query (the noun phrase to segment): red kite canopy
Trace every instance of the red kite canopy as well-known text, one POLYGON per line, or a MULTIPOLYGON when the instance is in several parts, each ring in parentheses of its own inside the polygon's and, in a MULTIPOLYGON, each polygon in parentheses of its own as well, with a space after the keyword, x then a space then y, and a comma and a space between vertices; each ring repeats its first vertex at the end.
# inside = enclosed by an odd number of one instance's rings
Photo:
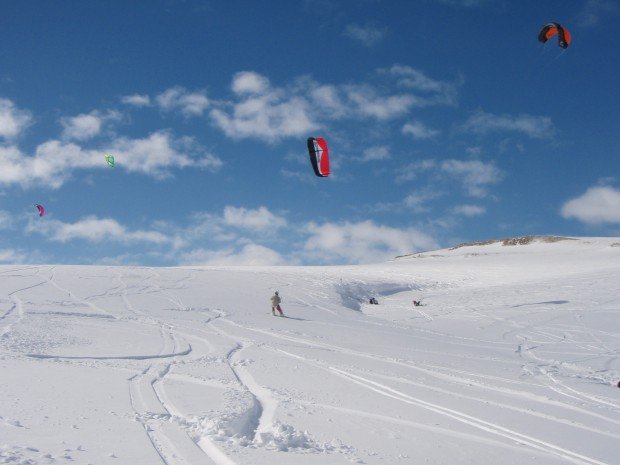
POLYGON ((307 139, 307 143, 310 160, 316 176, 322 177, 326 177, 330 174, 329 157, 329 150, 326 141, 322 138, 315 138, 311 137, 307 139))
POLYGON ((543 26, 543 27, 539 33, 538 38, 539 42, 545 43, 554 36, 557 35, 558 37, 558 44, 560 48, 566 49, 570 45, 571 41, 571 36, 568 30, 559 24, 554 22, 552 22, 543 26))

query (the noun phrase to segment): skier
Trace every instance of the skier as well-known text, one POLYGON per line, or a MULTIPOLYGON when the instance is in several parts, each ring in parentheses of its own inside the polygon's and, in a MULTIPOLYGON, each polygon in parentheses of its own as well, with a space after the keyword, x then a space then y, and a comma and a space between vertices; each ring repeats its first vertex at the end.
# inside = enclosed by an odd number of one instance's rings
POLYGON ((275 311, 278 310, 280 316, 284 316, 281 307, 280 308, 281 299, 278 291, 275 291, 275 294, 271 297, 272 307, 272 315, 276 315, 275 311))

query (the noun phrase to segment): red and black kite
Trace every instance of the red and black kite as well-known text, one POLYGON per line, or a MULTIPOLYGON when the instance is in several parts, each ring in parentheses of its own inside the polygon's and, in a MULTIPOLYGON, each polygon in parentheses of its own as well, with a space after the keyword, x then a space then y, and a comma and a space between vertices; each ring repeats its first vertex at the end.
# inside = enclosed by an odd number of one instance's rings
POLYGON ((311 137, 307 139, 307 143, 310 160, 316 176, 322 177, 326 177, 330 174, 329 153, 328 147, 326 141, 322 138, 317 138, 311 137))
POLYGON ((557 35, 558 37, 558 44, 560 48, 566 49, 570 45, 571 41, 571 36, 568 30, 561 25, 555 22, 551 22, 543 26, 543 27, 539 33, 538 38, 539 42, 545 43, 554 36, 557 35))

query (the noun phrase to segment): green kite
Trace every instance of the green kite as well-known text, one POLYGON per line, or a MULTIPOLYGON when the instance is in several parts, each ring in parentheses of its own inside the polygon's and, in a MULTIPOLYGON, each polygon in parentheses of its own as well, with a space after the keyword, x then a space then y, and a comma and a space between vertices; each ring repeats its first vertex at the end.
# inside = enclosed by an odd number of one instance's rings
POLYGON ((106 154, 105 157, 105 159, 107 163, 110 167, 114 167, 115 165, 115 161, 113 156, 109 154, 106 154))

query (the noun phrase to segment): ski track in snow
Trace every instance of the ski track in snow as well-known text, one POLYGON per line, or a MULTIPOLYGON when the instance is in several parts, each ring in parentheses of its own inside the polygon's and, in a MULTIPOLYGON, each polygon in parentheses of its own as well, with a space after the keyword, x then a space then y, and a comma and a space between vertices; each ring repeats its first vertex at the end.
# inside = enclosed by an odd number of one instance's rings
MULTIPOLYGON (((241 355, 245 349, 252 344, 236 342, 235 347, 227 354, 227 361, 235 376, 243 388, 247 390, 253 397, 255 406, 254 410, 254 414, 249 417, 245 431, 249 434, 251 441, 261 444, 267 441, 269 434, 273 434, 274 416, 278 403, 274 398, 270 391, 257 383, 248 371, 243 366, 241 355)), ((236 340, 236 338, 220 330, 224 334, 231 339, 236 340)))
MULTIPOLYGON (((23 304, 21 300, 17 295, 17 294, 34 288, 45 284, 45 281, 40 281, 40 282, 24 287, 15 290, 7 294, 13 303, 13 304, 0 318, 0 320, 8 320, 11 315, 15 313, 17 314, 16 320, 20 321, 24 316, 23 304)), ((9 332, 13 322, 9 322, 9 324, 4 328, 0 337, 9 332)), ((38 275, 39 271, 37 267, 36 271, 36 275, 38 275)))
POLYGON ((55 280, 55 266, 50 269, 51 274, 49 278, 48 277, 48 282, 57 289, 64 293, 68 294, 72 300, 85 305, 92 309, 95 314, 103 314, 115 319, 118 317, 90 302, 86 299, 79 298, 75 293, 59 285, 55 280))
MULTIPOLYGON (((442 410, 441 406, 426 403, 422 401, 417 402, 408 396, 397 391, 396 397, 391 393, 392 389, 385 386, 383 390, 378 390, 373 381, 360 384, 358 377, 344 372, 334 367, 328 368, 344 377, 383 395, 395 398, 414 405, 425 407, 487 432, 516 441, 540 451, 550 453, 579 464, 604 464, 604 463, 524 434, 504 428, 481 419, 456 411, 449 409, 442 410)), ((535 398, 525 391, 503 388, 498 388, 487 384, 474 381, 471 377, 463 378, 451 373, 443 374, 439 371, 414 365, 400 360, 390 359, 329 344, 315 342, 270 331, 253 328, 243 327, 244 330, 265 334, 274 338, 321 349, 354 356, 373 359, 402 366, 419 371, 443 381, 451 381, 513 395, 575 411, 618 425, 620 422, 588 410, 544 398, 535 398)), ((531 412, 521 408, 510 405, 491 402, 482 398, 473 398, 480 403, 493 404, 525 414, 582 429, 620 440, 620 435, 579 424, 548 415, 531 412)), ((313 363, 308 359, 295 355, 279 349, 274 349, 278 352, 313 363)), ((465 394, 442 390, 448 393, 461 398, 467 398, 465 394)), ((241 326, 227 319, 219 320, 235 327, 241 326)), ((313 365, 325 368, 324 364, 314 361, 313 365)), ((443 391, 433 387, 433 391, 443 391)), ((576 398, 582 403, 584 398, 576 398)), ((492 378, 483 377, 488 380, 492 378)))
MULTIPOLYGON (((531 447, 535 449, 554 454, 580 464, 604 464, 598 461, 545 442, 499 426, 469 415, 415 398, 382 384, 328 365, 289 353, 280 349, 273 349, 288 356, 299 359, 328 371, 334 372, 346 379, 380 394, 445 415, 480 429, 531 447)), ((535 412, 530 412, 525 409, 491 401, 487 399, 471 397, 463 394, 406 380, 396 380, 391 377, 375 375, 390 380, 417 386, 437 392, 441 392, 461 398, 468 398, 482 403, 498 405, 502 408, 513 410, 530 415, 579 428, 620 440, 620 435, 578 424, 559 418, 535 412)))
MULTIPOLYGON (((191 419, 186 418, 175 406, 166 393, 164 385, 164 379, 171 371, 173 364, 191 351, 175 354, 172 362, 151 365, 143 372, 130 378, 130 402, 145 430, 151 443, 164 464, 168 465, 195 464, 199 463, 221 465, 237 465, 232 460, 228 459, 224 453, 207 438, 203 438, 199 443, 195 443, 189 436, 181 424, 191 423, 191 419)), ((151 318, 145 312, 137 310, 131 303, 127 295, 127 285, 120 274, 117 279, 121 282, 122 298, 126 308, 149 325, 160 325, 163 343, 161 353, 174 351, 178 344, 175 332, 172 327, 151 318)), ((208 341, 202 341, 207 347, 207 354, 212 349, 208 341)))
MULTIPOLYGON (((77 267, 15 266, 0 268, 5 306, 0 308, 0 342, 24 336, 34 319, 64 324, 129 326, 136 334, 136 341, 150 341, 149 351, 130 345, 126 352, 82 352, 30 353, 18 350, 0 351, 0 361, 30 359, 33 364, 100 367, 126 374, 127 402, 152 451, 163 465, 297 463, 291 453, 316 454, 316 463, 408 463, 388 449, 375 452, 372 445, 328 446, 313 442, 308 435, 285 425, 292 434, 301 434, 302 446, 277 449, 277 436, 286 412, 301 423, 306 409, 317 409, 383 425, 386 431, 416 431, 527 458, 529 463, 572 463, 582 465, 611 465, 609 450, 620 440, 620 404, 609 381, 618 371, 620 332, 617 327, 601 324, 619 312, 620 298, 609 291, 592 310, 576 301, 577 291, 553 294, 542 284, 515 284, 497 279, 490 288, 473 288, 474 275, 452 276, 442 282, 431 279, 412 284, 395 271, 352 271, 344 283, 341 276, 283 269, 277 271, 186 268, 166 269, 97 267, 90 277, 76 274, 77 267), (258 370, 275 357, 282 361, 282 369, 298 364, 321 374, 316 385, 339 383, 348 386, 347 393, 371 397, 371 404, 339 405, 337 396, 312 401, 295 391, 294 375, 287 373, 273 379, 276 369, 263 373, 258 370), (224 405, 194 414, 182 395, 186 392, 222 393, 234 401, 240 391, 246 398, 232 430, 219 436, 204 426, 211 420, 217 423, 229 413, 224 405), (277 287, 285 297, 285 310, 293 319, 252 318, 257 311, 242 299, 248 285, 264 286, 264 297, 277 287), (225 274, 238 286, 239 296, 220 297, 219 305, 201 301, 204 296, 215 301, 225 274), (368 309, 354 302, 354 293, 365 292, 379 294, 382 306, 368 309), (414 350, 403 356, 384 342, 407 333, 414 350), (383 341, 379 349, 351 339, 349 327, 383 341), (607 454, 577 440, 582 436, 608 446, 607 454), (405 306, 422 293, 427 304, 423 309, 405 306), (386 412, 375 407, 387 402, 403 407, 386 412), (452 293, 456 296, 444 305, 432 302, 452 293), (402 320, 390 320, 395 308, 403 309, 402 320), (205 295, 200 292, 211 280, 218 280, 205 295), (38 302, 53 307, 38 310, 38 302), (459 331, 460 325, 479 331, 459 331), (566 439, 553 430, 569 433, 566 439), (282 393, 291 393, 284 403, 282 393), (211 369, 221 370, 212 378, 211 369)), ((6 414, 0 402, 0 432, 25 430, 28 423, 13 415, 6 414)), ((14 462, 25 459, 26 443, 0 443, 0 451, 14 462)), ((580 278, 563 279, 564 289, 575 289, 580 278)), ((488 277, 503 271, 487 269, 488 277)))
POLYGON ((449 417, 461 422, 482 430, 529 446, 535 449, 554 454, 578 464, 601 465, 606 465, 605 463, 568 450, 530 436, 516 432, 511 430, 458 411, 414 398, 406 394, 382 384, 338 369, 330 366, 331 370, 348 379, 355 383, 363 386, 384 396, 393 398, 409 404, 415 405, 449 417))

